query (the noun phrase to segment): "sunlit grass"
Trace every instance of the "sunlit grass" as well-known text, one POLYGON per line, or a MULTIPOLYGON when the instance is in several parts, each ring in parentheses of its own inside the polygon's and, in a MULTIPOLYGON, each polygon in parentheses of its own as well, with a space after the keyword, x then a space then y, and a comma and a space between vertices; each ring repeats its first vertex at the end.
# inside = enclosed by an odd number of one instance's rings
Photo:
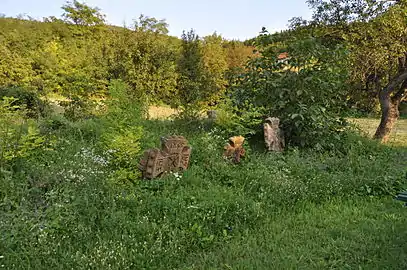
POLYGON ((172 116, 172 115, 176 115, 178 112, 177 110, 173 109, 168 106, 150 106, 149 109, 149 115, 150 119, 166 119, 172 116))
MULTIPOLYGON (((15 171, 0 172, 0 193, 2 201, 0 209, 0 264, 6 269, 405 269, 407 265, 406 210, 401 203, 394 200, 394 195, 406 188, 407 153, 402 148, 381 146, 359 138, 351 143, 346 155, 336 152, 323 153, 307 150, 290 149, 280 155, 247 148, 246 158, 237 166, 222 159, 223 148, 226 138, 220 129, 207 127, 198 122, 186 125, 178 121, 150 120, 140 122, 143 128, 143 135, 140 143, 142 151, 159 145, 160 137, 170 134, 185 135, 193 150, 189 169, 185 173, 170 174, 157 180, 126 182, 126 173, 118 174, 105 151, 101 148, 99 136, 116 130, 105 127, 106 123, 97 119, 85 119, 79 122, 52 126, 58 139, 53 151, 40 151, 29 160, 21 160, 15 171)), ((372 135, 378 120, 360 119, 354 121, 372 135)), ((153 118, 165 118, 174 112, 170 108, 152 107, 153 118)), ((405 137, 407 120, 398 122, 396 137, 400 143, 400 129, 405 137)), ((135 165, 140 157, 134 157, 135 165)))
MULTIPOLYGON (((399 119, 396 123, 396 124, 391 134, 390 139, 388 143, 391 145, 398 146, 407 146, 407 119, 399 119)), ((361 128, 363 132, 365 132, 367 136, 372 137, 373 137, 374 134, 380 122, 380 119, 368 118, 360 118, 356 119, 350 119, 350 121, 354 123, 361 128)))

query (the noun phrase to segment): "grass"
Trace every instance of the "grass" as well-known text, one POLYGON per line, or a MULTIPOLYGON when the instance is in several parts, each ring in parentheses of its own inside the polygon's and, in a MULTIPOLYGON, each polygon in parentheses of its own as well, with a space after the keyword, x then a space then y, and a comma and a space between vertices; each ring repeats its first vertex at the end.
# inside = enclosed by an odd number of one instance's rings
MULTIPOLYGON (((401 146, 406 146, 407 144, 407 119, 399 119, 396 123, 396 124, 391 134, 390 141, 389 139, 389 144, 401 146)), ((376 131, 377 127, 379 126, 380 120, 381 119, 365 118, 361 118, 359 119, 351 119, 351 121, 355 123, 365 132, 367 136, 372 137, 376 131)))
POLYGON ((405 242, 407 235, 404 229, 406 220, 404 209, 390 199, 378 199, 364 198, 360 199, 335 200, 319 205, 306 203, 294 212, 283 213, 277 216, 269 217, 265 225, 253 234, 242 235, 213 252, 191 256, 185 266, 194 269, 311 269, 403 269, 407 266, 405 242))
MULTIPOLYGON (((105 133, 117 131, 107 128, 98 118, 74 122, 52 122, 52 135, 55 141, 54 151, 37 150, 34 155, 17 160, 11 167, 3 167, 0 176, 0 266, 6 269, 333 269, 405 269, 407 265, 407 233, 405 229, 407 209, 393 199, 394 195, 406 187, 407 150, 400 146, 381 146, 362 138, 350 138, 348 151, 344 153, 328 152, 322 153, 291 149, 282 154, 273 154, 255 150, 247 146, 247 156, 240 165, 234 165, 222 159, 222 150, 227 137, 221 130, 198 123, 186 123, 163 120, 151 120, 137 123, 144 128, 140 143, 141 150, 159 146, 160 135, 178 134, 186 137, 193 149, 190 168, 180 176, 172 174, 154 181, 136 181, 132 184, 127 172, 109 163, 109 156, 100 145, 105 133)), ((43 129, 50 128, 50 122, 46 120, 43 129)), ((138 163, 139 155, 131 164, 138 163)), ((407 144, 402 138, 400 144, 407 144)))
POLYGON ((149 109, 149 117, 152 119, 165 119, 173 115, 177 115, 177 111, 167 106, 150 106, 149 109))

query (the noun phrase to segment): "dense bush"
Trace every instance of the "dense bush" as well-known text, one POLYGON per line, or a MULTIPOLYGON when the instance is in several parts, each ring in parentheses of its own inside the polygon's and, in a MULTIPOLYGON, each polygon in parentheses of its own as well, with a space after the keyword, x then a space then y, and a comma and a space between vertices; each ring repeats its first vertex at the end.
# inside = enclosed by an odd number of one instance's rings
POLYGON ((241 113, 254 108, 262 115, 277 117, 281 119, 288 142, 293 145, 311 147, 318 149, 327 148, 331 149, 341 141, 341 133, 346 127, 346 122, 336 116, 344 106, 344 99, 346 86, 347 72, 344 67, 346 51, 340 46, 325 46, 321 40, 309 37, 291 41, 284 49, 288 52, 286 58, 278 59, 280 48, 274 46, 273 36, 264 33, 259 39, 262 54, 249 62, 246 72, 237 77, 232 88, 233 101, 241 113))
POLYGON ((6 97, 14 97, 13 105, 17 105, 19 109, 23 109, 27 112, 29 117, 37 117, 44 114, 46 112, 47 106, 46 102, 40 99, 39 95, 34 92, 21 87, 0 87, 0 100, 6 97))
POLYGON ((0 169, 7 169, 14 164, 13 162, 18 159, 26 158, 34 154, 37 149, 42 149, 46 148, 49 142, 40 132, 38 124, 36 121, 26 118, 27 112, 22 106, 18 105, 18 100, 11 97, 3 97, 0 101, 0 169))
MULTIPOLYGON (((197 39, 200 44, 198 62, 198 66, 192 65, 193 70, 185 71, 185 62, 181 54, 182 40, 168 35, 167 22, 144 16, 134 21, 135 26, 118 27, 101 24, 80 25, 72 24, 71 18, 64 21, 48 17, 45 22, 22 20, 10 18, 0 18, 0 37, 3 42, 0 46, 0 52, 4 56, 0 61, 0 87, 11 85, 28 87, 41 94, 57 93, 64 96, 74 102, 66 105, 70 111, 74 110, 79 113, 82 108, 74 98, 105 97, 110 80, 120 79, 128 84, 131 94, 136 97, 142 97, 146 103, 157 103, 162 102, 176 106, 183 106, 190 102, 185 97, 197 98, 205 104, 218 100, 225 88, 224 74, 227 69, 242 66, 251 52, 250 48, 237 41, 230 42, 217 35, 197 39), (194 77, 193 72, 200 73, 198 80, 194 77), (194 83, 198 83, 198 88, 193 87, 194 83)), ((81 21, 87 21, 93 17, 97 19, 101 14, 83 4, 71 8, 63 14, 69 17, 70 12, 81 21)))
POLYGON ((260 133, 262 126, 262 112, 257 107, 253 106, 246 106, 243 112, 239 109, 239 106, 234 105, 232 101, 227 97, 216 106, 216 118, 214 124, 225 132, 227 136, 241 135, 248 138, 256 134, 260 133))

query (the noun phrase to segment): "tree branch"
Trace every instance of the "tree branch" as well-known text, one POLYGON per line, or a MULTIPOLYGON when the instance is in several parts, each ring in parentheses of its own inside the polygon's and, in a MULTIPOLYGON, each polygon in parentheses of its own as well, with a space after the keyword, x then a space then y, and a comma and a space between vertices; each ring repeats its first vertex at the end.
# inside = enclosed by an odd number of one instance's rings
POLYGON ((406 80, 407 80, 407 71, 403 71, 405 72, 400 73, 392 80, 389 83, 385 88, 383 88, 380 94, 381 97, 385 96, 389 96, 390 94, 394 92, 397 87, 406 80))
POLYGON ((392 99, 395 101, 400 101, 405 97, 407 96, 407 78, 402 84, 398 92, 394 95, 392 99))

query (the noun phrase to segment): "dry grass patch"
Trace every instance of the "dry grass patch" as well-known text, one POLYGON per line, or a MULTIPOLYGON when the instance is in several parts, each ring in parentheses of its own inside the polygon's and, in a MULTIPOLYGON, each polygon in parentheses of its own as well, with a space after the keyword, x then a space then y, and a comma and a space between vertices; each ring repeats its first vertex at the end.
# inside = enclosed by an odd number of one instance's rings
POLYGON ((170 117, 170 116, 178 114, 178 111, 169 107, 163 106, 150 106, 149 109, 149 115, 151 119, 165 119, 170 117))

